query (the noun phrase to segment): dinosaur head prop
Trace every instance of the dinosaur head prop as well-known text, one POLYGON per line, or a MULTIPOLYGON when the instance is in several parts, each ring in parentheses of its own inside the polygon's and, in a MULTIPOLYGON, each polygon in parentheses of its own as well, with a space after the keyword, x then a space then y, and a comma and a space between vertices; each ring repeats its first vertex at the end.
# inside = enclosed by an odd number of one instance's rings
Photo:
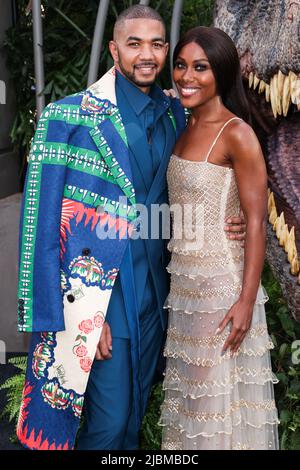
POLYGON ((253 125, 260 139, 267 165, 269 180, 269 199, 268 203, 269 215, 267 258, 275 275, 279 280, 292 313, 296 319, 300 322, 300 275, 299 271, 300 237, 300 31, 300 0, 215 0, 214 25, 227 33, 235 43, 239 54, 243 78, 248 84, 248 97, 253 113, 253 125))

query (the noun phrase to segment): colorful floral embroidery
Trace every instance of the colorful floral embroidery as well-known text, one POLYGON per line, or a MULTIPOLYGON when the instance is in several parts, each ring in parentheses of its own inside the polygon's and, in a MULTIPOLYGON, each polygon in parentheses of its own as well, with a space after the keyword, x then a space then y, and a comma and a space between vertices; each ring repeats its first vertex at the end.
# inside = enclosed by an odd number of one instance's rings
POLYGON ((33 356, 32 368, 34 376, 38 379, 39 379, 45 376, 45 371, 52 361, 52 351, 49 345, 45 343, 39 343, 36 347, 34 351, 33 356))
POLYGON ((87 373, 88 372, 90 372, 92 366, 93 360, 89 357, 85 357, 81 359, 80 360, 80 366, 83 371, 87 373))
MULTIPOLYGON (((87 343, 87 337, 80 333, 75 340, 75 345, 73 348, 73 352, 77 357, 81 358, 79 363, 81 368, 84 372, 89 372, 91 368, 93 362, 91 358, 87 356, 88 351, 86 347, 83 343, 87 343)), ((90 319, 84 319, 78 326, 79 330, 80 330, 86 335, 91 333, 94 329, 94 322, 90 319)), ((100 322, 100 318, 98 318, 97 321, 100 322)))
POLYGON ((56 344, 56 337, 55 333, 51 332, 45 332, 41 333, 41 339, 49 346, 50 346, 54 347, 56 344))
POLYGON ((70 263, 69 268, 73 277, 79 277, 83 280, 86 285, 98 285, 102 289, 111 289, 114 284, 118 274, 118 269, 114 268, 110 270, 105 273, 102 266, 102 263, 98 262, 94 257, 83 256, 79 256, 70 263))
POLYGON ((81 418, 80 417, 82 413, 83 405, 84 401, 84 397, 82 396, 78 396, 73 400, 72 405, 72 409, 74 413, 74 414, 77 418, 81 418))
POLYGON ((83 357, 87 355, 87 349, 84 345, 80 345, 76 347, 75 346, 74 351, 75 355, 79 357, 83 357))
POLYGON ((73 260, 69 267, 71 271, 72 276, 77 276, 84 280, 86 285, 99 284, 101 280, 104 276, 104 271, 101 263, 96 261, 94 257, 79 256, 73 260))
POLYGON ((73 392, 67 392, 60 388, 57 382, 51 381, 53 382, 46 382, 43 386, 41 390, 45 402, 47 402, 52 408, 61 409, 65 409, 69 406, 70 402, 74 397, 73 392))
POLYGON ((106 112, 111 106, 111 102, 107 100, 101 101, 97 98, 87 92, 87 93, 84 97, 81 104, 81 108, 86 111, 93 112, 102 113, 102 114, 106 112))
POLYGON ((64 271, 61 268, 61 288, 62 292, 65 292, 71 288, 70 284, 66 275, 64 271))
POLYGON ((118 274, 118 269, 114 268, 115 269, 110 270, 105 274, 103 279, 101 281, 101 287, 106 289, 111 288, 112 288, 114 284, 118 274))
POLYGON ((96 328, 101 328, 103 326, 104 322, 105 321, 103 312, 99 312, 101 311, 97 312, 95 316, 94 317, 94 324, 96 328))
POLYGON ((88 334, 92 331, 94 330, 94 325, 92 320, 90 319, 85 319, 87 320, 83 320, 78 326, 78 327, 83 333, 88 334))

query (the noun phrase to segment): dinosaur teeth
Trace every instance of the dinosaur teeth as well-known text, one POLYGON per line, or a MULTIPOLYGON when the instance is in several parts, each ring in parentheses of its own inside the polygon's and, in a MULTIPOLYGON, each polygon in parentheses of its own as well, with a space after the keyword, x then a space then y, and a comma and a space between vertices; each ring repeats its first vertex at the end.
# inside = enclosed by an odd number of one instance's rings
POLYGON ((268 206, 269 222, 273 225, 273 229, 276 233, 280 246, 282 246, 287 254, 287 259, 291 266, 291 274, 296 276, 299 272, 298 282, 300 285, 300 276, 299 269, 300 271, 299 261, 295 239, 295 230, 294 225, 289 232, 288 226, 285 222, 284 214, 282 211, 279 217, 277 216, 277 212, 275 200, 273 192, 268 191, 268 206))
POLYGON ((293 226, 288 236, 287 242, 285 248, 286 251, 288 256, 288 261, 291 263, 297 252, 295 241, 295 229, 293 226))
POLYGON ((270 102, 270 85, 268 84, 266 84, 265 93, 265 98, 267 102, 270 102))
POLYGON ((260 79, 255 75, 254 76, 253 87, 254 91, 256 89, 258 84, 260 83, 260 79))
POLYGON ((298 275, 299 271, 299 262, 297 254, 296 254, 293 259, 291 263, 291 274, 294 275, 298 275))
POLYGON ((282 95, 282 106, 283 116, 285 116, 286 118, 289 109, 291 96, 290 77, 285 75, 283 88, 282 95))
POLYGON ((277 75, 277 83, 278 93, 281 97, 283 90, 285 76, 281 71, 280 69, 277 75))
POLYGON ((269 193, 268 201, 268 205, 269 221, 273 226, 277 218, 278 217, 275 203, 273 191, 269 193))
POLYGON ((261 80, 251 71, 248 78, 249 88, 257 89, 258 93, 260 94, 264 92, 266 101, 271 103, 272 112, 275 118, 279 115, 287 116, 291 103, 296 105, 298 110, 300 110, 300 75, 298 76, 293 72, 291 70, 287 76, 280 69, 278 73, 273 75, 268 85, 264 80, 261 80))
POLYGON ((276 209, 275 205, 275 201, 273 192, 271 192, 268 188, 268 213, 270 213, 272 209, 273 208, 275 207, 276 209))
POLYGON ((283 214, 283 211, 277 219, 275 223, 276 223, 276 235, 279 240, 280 240, 281 232, 283 230, 285 223, 284 212, 283 214))
POLYGON ((277 117, 277 88, 274 79, 275 76, 273 76, 270 83, 270 98, 272 110, 275 118, 277 117))
POLYGON ((275 99, 276 101, 276 106, 277 112, 280 116, 282 113, 281 99, 281 95, 280 91, 281 85, 279 81, 279 75, 277 74, 275 74, 273 78, 275 99))
POLYGON ((288 225, 286 224, 284 224, 280 231, 279 238, 279 242, 280 246, 284 247, 285 250, 285 246, 286 248, 289 233, 288 229, 288 225))
POLYGON ((251 73, 250 71, 248 79, 249 81, 249 88, 251 88, 253 83, 253 79, 254 75, 252 71, 251 73))
POLYGON ((297 104, 297 87, 298 78, 297 76, 294 72, 290 71, 289 74, 290 82, 291 96, 291 100, 293 104, 297 104))
POLYGON ((270 212, 269 218, 269 222, 273 225, 274 225, 276 220, 278 217, 276 207, 273 207, 270 212))
POLYGON ((266 86, 266 84, 262 79, 259 84, 259 86, 258 93, 261 94, 264 90, 265 92, 266 86))

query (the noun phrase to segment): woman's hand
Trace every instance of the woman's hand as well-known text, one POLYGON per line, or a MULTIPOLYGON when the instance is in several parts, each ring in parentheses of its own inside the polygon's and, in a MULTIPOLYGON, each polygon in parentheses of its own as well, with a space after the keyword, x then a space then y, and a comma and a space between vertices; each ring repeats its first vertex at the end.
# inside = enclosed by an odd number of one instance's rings
POLYGON ((99 342, 97 346, 95 357, 96 360, 103 360, 110 359, 112 356, 111 352, 112 350, 112 340, 111 331, 108 323, 106 321, 103 326, 99 342))
POLYGON ((216 334, 220 334, 225 328, 229 322, 232 322, 232 326, 231 331, 223 346, 221 354, 223 356, 229 347, 231 354, 237 352, 249 329, 251 325, 254 305, 253 302, 249 303, 239 299, 231 308, 223 320, 219 325, 216 334))
POLYGON ((225 230, 227 233, 227 238, 231 239, 232 240, 236 240, 241 242, 241 246, 244 247, 244 243, 246 236, 246 225, 244 215, 241 209, 239 216, 237 217, 229 217, 225 220, 226 226, 225 225, 225 230))
POLYGON ((176 92, 175 90, 171 88, 172 89, 164 89, 163 92, 164 92, 166 96, 173 98, 176 98, 177 96, 176 92))

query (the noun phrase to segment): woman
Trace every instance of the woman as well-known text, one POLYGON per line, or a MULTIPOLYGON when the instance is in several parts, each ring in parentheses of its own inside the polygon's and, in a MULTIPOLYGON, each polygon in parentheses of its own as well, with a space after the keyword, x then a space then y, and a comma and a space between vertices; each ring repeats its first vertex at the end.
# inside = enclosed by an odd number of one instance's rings
POLYGON ((171 274, 171 289, 166 305, 170 313, 166 347, 167 367, 164 383, 165 395, 160 423, 163 427, 163 449, 278 449, 277 425, 278 421, 272 386, 277 381, 271 370, 269 350, 273 347, 267 332, 264 303, 267 299, 260 285, 260 279, 265 253, 267 178, 263 156, 257 139, 249 124, 249 114, 241 77, 238 54, 232 41, 224 32, 216 28, 198 27, 188 32, 180 41, 174 51, 174 79, 182 105, 192 112, 186 129, 177 143, 167 173, 171 206, 179 204, 184 213, 186 205, 193 205, 194 213, 190 226, 184 217, 183 236, 176 238, 175 233, 180 233, 180 218, 173 216, 173 237, 168 246, 173 255, 168 269, 171 274), (248 223, 244 250, 238 242, 228 239, 223 232, 223 221, 230 215, 239 213, 241 207, 248 223), (201 234, 201 228, 204 235, 191 243, 190 232, 201 234))

